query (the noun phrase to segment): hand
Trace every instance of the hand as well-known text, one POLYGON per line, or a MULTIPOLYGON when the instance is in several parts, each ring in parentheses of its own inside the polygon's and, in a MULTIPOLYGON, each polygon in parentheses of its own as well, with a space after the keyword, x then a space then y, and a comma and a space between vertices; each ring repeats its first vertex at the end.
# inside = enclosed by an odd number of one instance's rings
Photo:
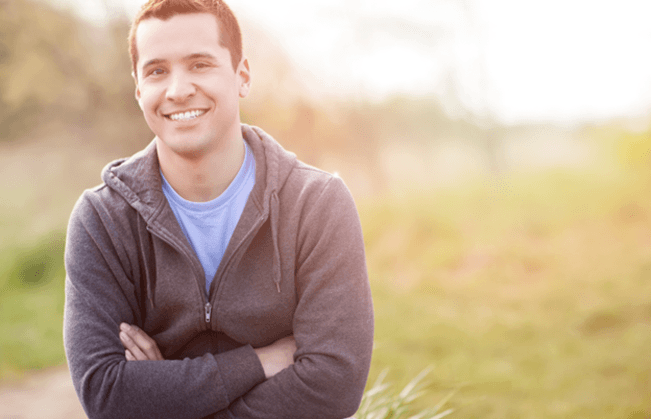
POLYGON ((155 341, 139 328, 137 326, 121 323, 119 336, 122 344, 125 349, 125 356, 128 361, 157 360, 164 360, 164 359, 155 341))
POLYGON ((270 378, 291 365, 294 364, 293 356, 297 349, 294 337, 291 335, 275 342, 270 345, 263 347, 254 349, 262 364, 266 379, 270 378))

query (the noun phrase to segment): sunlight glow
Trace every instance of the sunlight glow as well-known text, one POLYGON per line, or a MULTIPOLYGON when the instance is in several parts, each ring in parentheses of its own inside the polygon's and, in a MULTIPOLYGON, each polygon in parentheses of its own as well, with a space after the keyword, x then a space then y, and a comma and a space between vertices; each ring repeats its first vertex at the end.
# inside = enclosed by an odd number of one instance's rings
MULTIPOLYGON (((455 95, 463 107, 490 114, 505 122, 542 121, 568 122, 617 116, 640 117, 651 111, 651 26, 647 23, 651 12, 651 2, 644 0, 624 0, 617 2, 596 2, 589 0, 553 0, 534 2, 515 0, 476 0, 432 2, 428 0, 403 0, 399 2, 360 0, 277 0, 273 2, 258 0, 229 0, 229 4, 241 19, 251 22, 276 38, 303 72, 315 76, 309 82, 317 93, 324 95, 382 98, 395 93, 455 95)), ((102 1, 83 1, 81 13, 101 20, 102 1)), ((144 0, 121 0, 131 17, 144 0)), ((55 0, 61 3, 81 0, 55 0)))

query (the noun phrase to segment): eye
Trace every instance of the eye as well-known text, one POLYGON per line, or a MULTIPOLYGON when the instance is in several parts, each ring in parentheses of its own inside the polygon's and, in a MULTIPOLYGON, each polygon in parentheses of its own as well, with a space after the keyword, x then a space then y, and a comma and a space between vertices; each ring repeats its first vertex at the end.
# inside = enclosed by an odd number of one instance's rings
POLYGON ((146 75, 149 76, 159 76, 165 73, 165 71, 164 69, 159 67, 160 68, 154 68, 146 72, 146 75))
POLYGON ((200 69, 206 68, 209 67, 209 64, 203 62, 199 62, 194 64, 193 68, 200 69))

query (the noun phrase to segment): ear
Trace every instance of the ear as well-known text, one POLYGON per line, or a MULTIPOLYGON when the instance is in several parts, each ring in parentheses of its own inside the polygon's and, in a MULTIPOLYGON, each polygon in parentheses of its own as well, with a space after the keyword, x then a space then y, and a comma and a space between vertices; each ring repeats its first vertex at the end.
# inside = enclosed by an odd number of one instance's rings
POLYGON ((137 101, 142 111, 143 107, 141 101, 141 96, 140 91, 138 86, 136 84, 135 94, 135 98, 137 101))
POLYGON ((140 101, 141 97, 141 95, 139 87, 137 78, 133 72, 131 74, 134 80, 135 84, 135 98, 137 101, 142 111, 142 106, 140 101))
POLYGON ((243 57, 237 69, 238 81, 240 83, 239 90, 239 96, 244 99, 248 94, 250 90, 251 82, 251 74, 247 57, 243 57))

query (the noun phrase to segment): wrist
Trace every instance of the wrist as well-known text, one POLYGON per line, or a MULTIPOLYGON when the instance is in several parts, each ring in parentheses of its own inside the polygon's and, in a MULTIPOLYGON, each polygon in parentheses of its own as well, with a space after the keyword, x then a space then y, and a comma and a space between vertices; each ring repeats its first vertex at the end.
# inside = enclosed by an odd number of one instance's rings
POLYGON ((265 347, 261 347, 263 348, 254 348, 254 350, 256 354, 264 372, 265 378, 266 379, 271 378, 272 374, 270 370, 268 355, 267 351, 265 347))
POLYGON ((222 376, 222 380, 226 385, 226 389, 230 403, 247 392, 255 386, 263 382, 266 378, 258 357, 254 349, 251 345, 244 345, 244 346, 218 354, 213 356, 217 363, 222 376))

